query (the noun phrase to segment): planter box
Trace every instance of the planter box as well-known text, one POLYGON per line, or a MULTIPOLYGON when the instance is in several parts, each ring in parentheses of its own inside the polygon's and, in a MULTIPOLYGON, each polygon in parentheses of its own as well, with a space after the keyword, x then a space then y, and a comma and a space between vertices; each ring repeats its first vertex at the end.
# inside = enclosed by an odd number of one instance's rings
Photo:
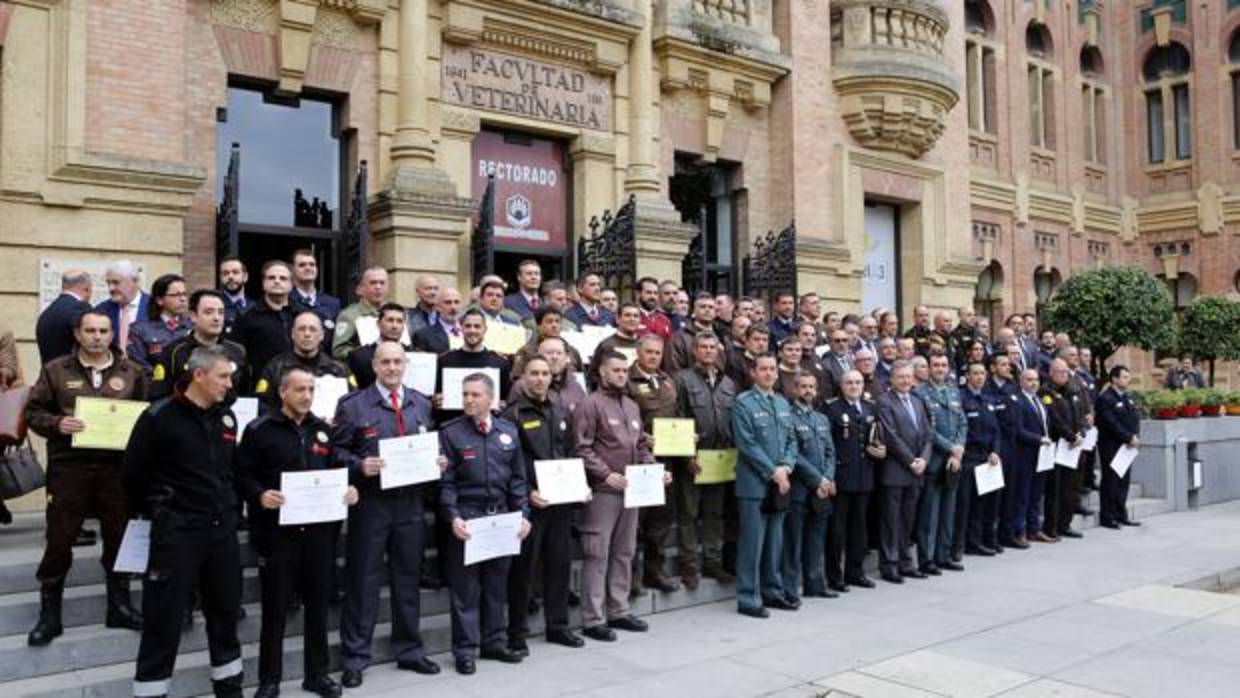
POLYGON ((1166 499, 1174 504, 1176 510, 1185 510, 1198 506, 1240 499, 1240 416, 1224 416, 1210 419, 1142 420, 1140 437, 1142 442, 1141 452, 1132 467, 1132 480, 1142 484, 1145 496, 1166 499), (1192 460, 1201 461, 1201 488, 1192 490, 1192 460))

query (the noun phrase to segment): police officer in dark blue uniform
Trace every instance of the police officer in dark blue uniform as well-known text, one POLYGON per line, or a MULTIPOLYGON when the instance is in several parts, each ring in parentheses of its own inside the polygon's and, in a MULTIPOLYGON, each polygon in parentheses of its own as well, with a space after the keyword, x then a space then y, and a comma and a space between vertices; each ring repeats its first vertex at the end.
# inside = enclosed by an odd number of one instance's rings
MULTIPOLYGON (((351 480, 359 490, 360 502, 349 511, 346 553, 346 598, 341 620, 342 685, 348 689, 360 686, 371 657, 370 646, 378 616, 379 586, 390 576, 392 615, 392 646, 399 668, 423 674, 439 673, 439 666, 427 658, 419 632, 419 583, 426 532, 423 502, 427 483, 381 490, 379 474, 385 464, 379 455, 379 440, 432 430, 430 401, 402 384, 405 365, 405 351, 398 342, 384 342, 377 347, 373 363, 377 379, 374 386, 348 394, 338 404, 332 441, 340 459, 351 469, 351 480)), ((440 457, 440 468, 447 463, 440 457)))
POLYGON ((1132 397, 1126 392, 1132 375, 1127 368, 1121 365, 1112 368, 1108 374, 1109 384, 1099 394, 1096 406, 1098 430, 1098 466, 1102 471, 1102 486, 1100 491, 1101 509, 1100 513, 1101 525, 1113 529, 1121 526, 1139 526, 1139 522, 1132 521, 1128 516, 1126 504, 1131 474, 1131 468, 1121 477, 1110 465, 1120 447, 1125 445, 1135 448, 1140 446, 1140 417, 1132 397))
POLYGON ((523 540, 530 532, 528 494, 517 429, 512 423, 492 415, 491 410, 498 388, 487 374, 475 373, 467 376, 462 385, 464 415, 448 423, 440 432, 440 443, 448 464, 441 481, 440 507, 443 520, 450 521, 454 538, 445 548, 445 568, 451 592, 452 641, 456 670, 463 675, 475 672, 474 653, 481 649, 480 657, 508 663, 520 663, 523 655, 506 647, 504 612, 510 557, 499 557, 465 565, 465 542, 470 536, 470 520, 513 512, 522 514, 519 535, 523 540))
POLYGON ((998 547, 996 527, 998 520, 999 492, 992 492, 982 496, 978 494, 974 470, 978 464, 999 462, 1002 442, 1001 422, 1002 410, 1006 409, 1005 397, 997 391, 987 391, 987 371, 983 364, 974 362, 967 366, 965 387, 960 391, 961 407, 966 417, 967 427, 964 456, 962 460, 961 480, 966 490, 958 495, 965 500, 963 516, 958 518, 952 541, 953 557, 950 564, 960 568, 959 555, 963 552, 992 556, 998 547))
POLYGON ((832 436, 837 462, 835 484, 834 510, 828 522, 828 534, 825 570, 829 588, 837 592, 848 592, 851 585, 872 589, 876 584, 866 577, 863 567, 867 550, 867 510, 874 487, 877 464, 887 456, 883 446, 874 403, 863 398, 864 380, 859 371, 844 372, 839 382, 840 396, 824 408, 831 422, 832 436), (841 570, 841 556, 845 560, 841 570))
MULTIPOLYGON (((299 587, 305 606, 303 689, 327 698, 337 698, 342 688, 329 677, 327 614, 339 524, 335 522, 280 526, 278 512, 285 500, 280 488, 283 473, 341 467, 329 442, 330 425, 310 412, 316 377, 310 368, 288 364, 276 381, 281 407, 253 421, 247 428, 239 450, 238 473, 240 492, 250 504, 253 514, 251 535, 260 555, 260 579, 262 590, 262 619, 259 656, 259 688, 254 698, 275 698, 280 692, 286 612, 295 583, 299 587)), ((357 490, 350 485, 345 501, 349 504, 357 503, 357 490)))

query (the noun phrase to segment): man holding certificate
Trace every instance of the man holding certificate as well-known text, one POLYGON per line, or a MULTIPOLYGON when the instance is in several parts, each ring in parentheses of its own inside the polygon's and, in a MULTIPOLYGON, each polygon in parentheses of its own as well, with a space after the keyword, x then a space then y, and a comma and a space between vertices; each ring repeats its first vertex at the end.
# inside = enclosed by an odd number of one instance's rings
POLYGON ((460 396, 453 396, 453 400, 445 400, 443 371, 447 369, 495 369, 499 374, 499 381, 495 388, 495 395, 502 400, 507 396, 507 388, 510 384, 510 362, 484 345, 487 329, 487 320, 478 309, 470 309, 464 313, 460 321, 460 327, 464 342, 461 347, 442 354, 439 359, 440 376, 435 396, 436 422, 443 423, 461 415, 460 409, 445 409, 444 404, 461 404, 455 401, 460 396))
MULTIPOLYGON (((349 394, 338 403, 332 444, 339 458, 350 470, 350 478, 360 492, 360 503, 349 510, 346 552, 346 597, 341 619, 342 684, 346 689, 360 686, 371 657, 371 641, 378 618, 379 590, 385 579, 390 579, 392 618, 392 645, 399 669, 425 674, 439 673, 439 666, 427 658, 419 632, 420 612, 419 586, 426 533, 424 506, 427 483, 382 489, 379 475, 385 464, 379 456, 379 441, 432 430, 430 401, 402 384, 406 360, 404 348, 398 342, 382 342, 376 349, 372 365, 377 377, 375 386, 349 394)), ((440 468, 447 463, 440 457, 440 468)))
POLYGON ((585 636, 598 641, 615 641, 614 627, 635 633, 647 631, 647 624, 630 613, 632 562, 635 550, 639 509, 624 507, 625 468, 630 465, 654 462, 649 436, 642 428, 639 406, 627 395, 628 365, 626 357, 618 352, 608 352, 600 359, 600 389, 585 398, 575 412, 573 422, 579 457, 584 460, 588 478, 594 491, 579 522, 583 554, 582 575, 582 608, 585 636))
MULTIPOLYGON (((380 307, 377 325, 379 332, 379 337, 376 341, 362 346, 350 352, 347 358, 347 365, 355 379, 357 389, 371 388, 375 381, 375 374, 372 366, 375 350, 380 343, 386 341, 401 343, 406 334, 406 319, 409 312, 399 303, 387 302, 380 307)), ((404 345, 406 353, 413 351, 412 345, 404 345)))
MULTIPOLYGON (((280 525, 278 513, 282 507, 292 505, 290 492, 281 492, 283 475, 341 467, 329 441, 330 425, 310 412, 316 377, 308 367, 290 365, 284 368, 274 387, 280 396, 281 408, 252 421, 238 450, 238 489, 255 513, 250 533, 260 556, 259 568, 262 591, 262 617, 259 658, 259 686, 255 698, 275 698, 281 681, 285 622, 290 596, 295 585, 300 589, 304 606, 304 690, 331 698, 341 695, 340 685, 329 677, 327 613, 335 564, 335 548, 340 521, 326 521, 296 525, 280 525)), ((356 488, 348 486, 344 503, 355 504, 358 497, 356 488)), ((318 321, 317 315, 307 312, 298 316, 299 323, 308 315, 318 321)))
POLYGON ((1122 476, 1110 465, 1122 446, 1139 448, 1140 416, 1132 398, 1127 392, 1132 373, 1125 367, 1118 364, 1109 371, 1109 384, 1099 395, 1097 403, 1098 443, 1098 466, 1102 471, 1100 524, 1113 530, 1122 526, 1137 526, 1141 524, 1130 519, 1126 505, 1132 468, 1127 468, 1122 476))
POLYGON ((504 614, 510 558, 506 556, 493 556, 473 564, 467 564, 467 549, 471 544, 471 523, 506 513, 520 513, 522 517, 516 535, 523 539, 530 533, 528 492, 517 428, 509 421, 491 416, 491 407, 497 387, 489 375, 476 373, 466 377, 462 384, 464 416, 446 424, 440 433, 440 443, 448 462, 441 481, 440 506, 442 518, 451 522, 454 539, 442 550, 446 558, 444 565, 451 591, 452 647, 457 672, 466 675, 475 673, 475 655, 507 663, 520 663, 525 656, 507 647, 504 614))
MULTIPOLYGON (((584 645, 583 640, 568 629, 568 600, 573 546, 571 532, 573 513, 580 505, 575 503, 550 504, 541 494, 535 463, 542 461, 556 461, 576 457, 569 411, 551 398, 550 389, 552 378, 550 363, 540 355, 526 360, 522 377, 523 390, 521 395, 513 397, 502 416, 517 427, 525 477, 530 494, 532 532, 523 542, 520 556, 512 562, 507 585, 508 619, 507 649, 524 655, 528 653, 528 610, 535 559, 541 561, 543 594, 547 641, 575 648, 584 645)), ((581 492, 583 500, 589 494, 581 492)))
MULTIPOLYGON (((1044 405, 1052 419, 1052 440, 1058 442, 1062 441, 1075 450, 1082 442, 1084 433, 1087 428, 1088 405, 1078 386, 1071 381, 1071 373, 1067 362, 1061 358, 1055 358, 1050 363, 1048 384, 1043 386, 1041 393, 1044 405)), ((1044 495, 1044 511, 1043 532, 1049 536, 1073 538, 1081 538, 1083 534, 1069 527, 1080 501, 1079 482, 1075 477, 1078 467, 1077 458, 1073 458, 1070 465, 1057 463, 1046 481, 1046 489, 1044 495)))
POLYGON ((72 546, 89 511, 99 515, 103 536, 103 554, 101 560, 107 576, 107 626, 140 630, 143 619, 130 603, 128 580, 110 573, 129 517, 118 468, 123 456, 124 440, 108 449, 74 447, 74 435, 105 424, 86 423, 75 411, 79 397, 132 401, 145 399, 148 385, 143 368, 127 360, 119 350, 110 348, 113 333, 109 317, 100 311, 88 310, 77 318, 75 329, 76 352, 49 361, 41 372, 27 403, 27 418, 30 429, 48 439, 46 547, 36 574, 41 586, 41 607, 39 620, 27 639, 30 646, 46 645, 62 633, 61 606, 64 584, 72 562, 72 546))

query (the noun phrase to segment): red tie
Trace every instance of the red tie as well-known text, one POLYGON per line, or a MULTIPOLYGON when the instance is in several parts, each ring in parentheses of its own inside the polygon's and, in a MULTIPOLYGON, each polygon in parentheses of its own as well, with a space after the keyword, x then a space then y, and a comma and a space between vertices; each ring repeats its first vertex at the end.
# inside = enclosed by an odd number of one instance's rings
POLYGON ((390 393, 391 403, 395 413, 398 436, 405 436, 405 426, 401 407, 401 400, 397 391, 394 390, 390 393))
POLYGON ((529 304, 531 309, 537 310, 539 306, 539 301, 537 297, 529 299, 529 304))
POLYGON ((488 434, 490 430, 490 424, 489 420, 483 420, 476 423, 479 432, 484 436, 488 434))

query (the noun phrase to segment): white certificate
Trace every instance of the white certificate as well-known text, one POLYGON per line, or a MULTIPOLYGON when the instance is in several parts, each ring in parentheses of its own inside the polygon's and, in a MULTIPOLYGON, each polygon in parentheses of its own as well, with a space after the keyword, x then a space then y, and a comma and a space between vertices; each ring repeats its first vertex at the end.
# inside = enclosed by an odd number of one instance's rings
POLYGON ((987 463, 978 464, 974 469, 977 489, 979 495, 985 495, 991 492, 1001 489, 1005 486, 1002 467, 1001 464, 991 464, 987 463))
POLYGON ((1079 444, 1077 447, 1072 447, 1067 440, 1061 438, 1057 443, 1055 449, 1055 464, 1059 465, 1072 469, 1077 469, 1082 448, 1079 444))
POLYGON ((426 432, 406 436, 379 440, 379 456, 384 462, 384 466, 380 471, 380 488, 385 489, 438 480, 441 472, 437 462, 439 455, 439 441, 437 432, 426 432))
POLYGON ((1041 444, 1039 451, 1036 472, 1040 473, 1053 470, 1055 462, 1055 457, 1056 449, 1054 444, 1041 444))
POLYGON ((315 378, 315 391, 310 411, 316 416, 327 421, 333 421, 338 401, 349 392, 349 385, 347 379, 341 377, 324 375, 315 378))
POLYGON ((1093 451, 1096 447, 1098 436, 1098 429, 1095 427, 1089 427, 1085 433, 1083 438, 1083 442, 1081 446, 1081 450, 1086 451, 1093 451))
POLYGON ((246 426, 258 416, 258 399, 253 397, 238 397, 230 407, 236 419, 236 430, 238 443, 243 439, 246 426))
POLYGON ((344 520, 347 514, 347 506, 344 500, 348 486, 348 470, 344 468, 281 473, 280 491, 284 498, 284 503, 279 509, 279 525, 300 525, 344 520))
MULTIPOLYGON (((380 339, 380 332, 378 326, 378 318, 371 316, 364 316, 356 319, 354 324, 359 343, 359 347, 374 343, 380 339)), ((410 341, 407 328, 402 331, 402 335, 399 342, 403 345, 408 345, 410 341)))
POLYGON ((113 569, 114 573, 126 573, 141 574, 147 571, 151 538, 151 520, 135 519, 128 522, 122 541, 119 547, 113 569))
POLYGON ((442 368, 442 410, 463 410, 463 399, 462 392, 463 382, 466 377, 475 373, 483 373, 491 377, 494 387, 494 397, 492 409, 497 411, 500 400, 500 370, 494 366, 485 368, 442 368))
POLYGON ((522 517, 520 512, 509 513, 475 518, 467 521, 469 537, 464 543, 464 564, 468 566, 480 562, 500 557, 519 555, 520 551, 520 528, 522 517))
POLYGON ((438 358, 436 354, 428 352, 406 352, 406 364, 403 379, 404 386, 420 393, 429 398, 435 392, 437 372, 437 364, 438 358))
POLYGON ((587 501, 591 495, 585 474, 583 459, 561 459, 559 460, 535 460, 534 465, 539 495, 550 504, 574 503, 587 501))
POLYGON ((1110 466, 1115 473, 1121 478, 1125 476, 1139 452, 1139 448, 1133 448, 1127 445, 1123 445, 1118 450, 1112 460, 1110 466))
POLYGON ((657 463, 645 465, 628 465, 625 469, 625 477, 627 481, 627 485, 624 491, 624 508, 659 506, 665 505, 664 464, 657 463))
POLYGON ((825 344, 815 348, 815 353, 818 358, 820 358, 826 354, 831 348, 830 344, 825 344))

